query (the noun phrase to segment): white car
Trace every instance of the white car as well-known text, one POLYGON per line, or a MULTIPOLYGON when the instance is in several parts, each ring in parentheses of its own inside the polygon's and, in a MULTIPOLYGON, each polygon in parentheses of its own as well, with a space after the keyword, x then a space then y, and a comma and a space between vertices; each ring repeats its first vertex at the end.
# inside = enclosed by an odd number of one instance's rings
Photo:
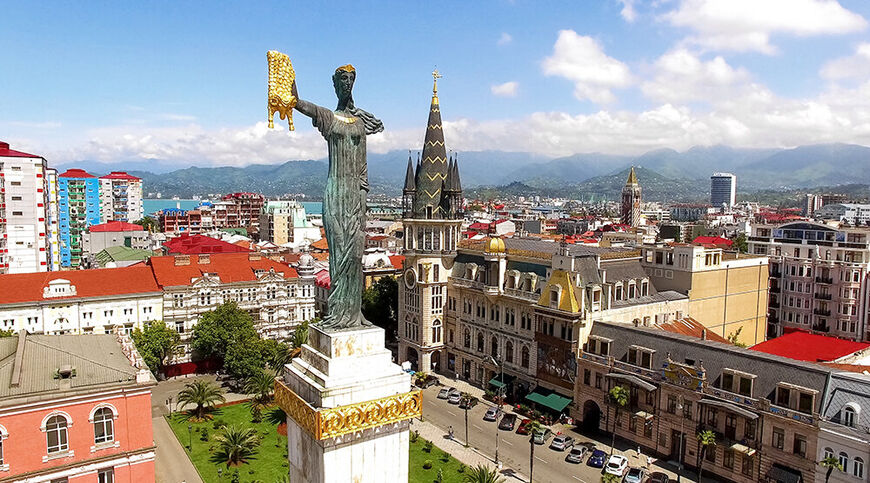
POLYGON ((612 474, 623 478, 629 467, 627 458, 621 455, 612 455, 605 466, 605 473, 612 474))

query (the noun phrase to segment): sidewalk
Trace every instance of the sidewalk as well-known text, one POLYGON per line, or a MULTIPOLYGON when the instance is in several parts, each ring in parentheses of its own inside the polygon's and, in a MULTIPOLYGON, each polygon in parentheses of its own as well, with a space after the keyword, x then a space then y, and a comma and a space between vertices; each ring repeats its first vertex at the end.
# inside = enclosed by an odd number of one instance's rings
POLYGON ((157 483, 202 483, 200 476, 188 457, 184 448, 176 438, 164 416, 155 416, 152 420, 153 431, 156 448, 155 466, 157 483))
MULTIPOLYGON (((446 438, 446 432, 430 423, 413 418, 410 431, 419 431, 420 437, 430 441, 437 447, 447 452, 467 466, 471 467, 481 465, 493 468, 495 465, 492 459, 471 446, 465 447, 464 442, 457 438, 451 440, 446 438)), ((520 481, 527 481, 527 478, 510 468, 501 468, 500 473, 505 477, 514 478, 520 481)))

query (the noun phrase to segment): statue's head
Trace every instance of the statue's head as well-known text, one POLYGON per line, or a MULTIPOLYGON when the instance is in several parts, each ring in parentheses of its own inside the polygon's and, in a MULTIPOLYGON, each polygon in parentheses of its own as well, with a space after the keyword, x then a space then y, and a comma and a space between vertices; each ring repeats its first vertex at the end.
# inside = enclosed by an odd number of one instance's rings
POLYGON ((335 91, 340 103, 344 103, 348 100, 352 99, 352 90, 356 74, 355 69, 352 65, 348 64, 337 68, 332 78, 335 91))

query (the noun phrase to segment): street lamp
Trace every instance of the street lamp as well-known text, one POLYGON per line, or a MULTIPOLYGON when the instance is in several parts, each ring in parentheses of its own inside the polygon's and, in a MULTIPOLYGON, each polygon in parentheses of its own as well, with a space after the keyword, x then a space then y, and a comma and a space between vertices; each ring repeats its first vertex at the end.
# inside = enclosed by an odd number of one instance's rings
MULTIPOLYGON (((678 465, 677 482, 679 483, 681 480, 681 474, 683 470, 683 443, 685 438, 683 431, 684 429, 685 415, 681 415, 680 420, 681 420, 680 439, 679 446, 678 465)), ((677 408, 678 412, 682 413, 684 406, 684 400, 681 394, 678 401, 677 408)))
POLYGON ((189 441, 188 450, 192 452, 192 425, 188 424, 187 429, 188 427, 189 437, 189 441))
MULTIPOLYGON (((488 357, 489 362, 498 367, 500 371, 500 386, 498 389, 498 402, 499 414, 502 414, 503 401, 504 395, 504 387, 503 377, 504 373, 503 368, 503 362, 500 356, 498 362, 494 357, 490 356, 488 357)), ((499 461, 498 455, 499 449, 499 439, 500 441, 499 426, 497 422, 496 427, 496 435, 495 458, 495 464, 498 465, 499 461)))

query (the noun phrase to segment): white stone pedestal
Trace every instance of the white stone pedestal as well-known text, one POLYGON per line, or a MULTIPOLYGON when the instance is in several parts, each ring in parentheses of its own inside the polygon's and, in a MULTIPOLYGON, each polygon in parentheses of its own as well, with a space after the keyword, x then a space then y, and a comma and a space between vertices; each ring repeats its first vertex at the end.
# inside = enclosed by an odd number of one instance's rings
POLYGON ((376 327, 328 333, 312 326, 309 330, 309 343, 303 346, 301 355, 285 366, 283 380, 285 387, 276 386, 276 398, 287 413, 288 453, 291 482, 298 483, 352 482, 356 483, 393 482, 405 483, 408 479, 409 423, 407 415, 420 405, 419 393, 411 393, 410 375, 391 361, 391 352, 385 348, 385 331, 376 327))

